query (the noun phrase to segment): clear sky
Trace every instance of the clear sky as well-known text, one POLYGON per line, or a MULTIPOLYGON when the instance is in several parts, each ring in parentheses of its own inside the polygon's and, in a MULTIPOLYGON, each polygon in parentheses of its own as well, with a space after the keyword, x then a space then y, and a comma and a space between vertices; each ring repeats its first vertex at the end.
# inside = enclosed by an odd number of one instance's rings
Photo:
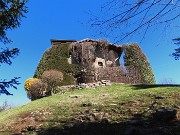
MULTIPOLYGON (((98 14, 100 9, 99 7, 103 4, 105 0, 90 0, 50 0, 52 1, 44 0, 29 0, 28 4, 27 4, 29 12, 26 15, 27 18, 22 18, 22 25, 17 29, 8 32, 8 37, 12 39, 14 42, 6 46, 10 47, 18 47, 21 53, 17 58, 13 60, 12 66, 2 64, 0 68, 1 76, 2 79, 10 79, 15 76, 19 76, 22 78, 18 81, 22 84, 18 86, 18 90, 10 89, 9 91, 15 95, 12 96, 0 95, 0 104, 6 100, 12 105, 16 106, 24 104, 31 101, 27 97, 26 93, 24 89, 24 83, 26 79, 33 77, 36 68, 45 50, 51 46, 50 39, 70 39, 81 40, 85 38, 91 38, 96 39, 105 38, 95 34, 96 33, 89 27, 88 20, 92 17, 88 14, 90 10, 94 14, 98 14)), ((172 57, 168 56, 174 51, 172 50, 176 47, 173 43, 171 39, 172 39, 180 35, 177 28, 172 29, 167 29, 166 33, 162 33, 158 30, 153 31, 147 35, 145 40, 140 44, 143 50, 147 56, 150 62, 154 72, 156 79, 157 83, 159 83, 166 79, 167 80, 172 80, 175 84, 180 84, 180 74, 179 69, 180 65, 180 61, 175 61, 172 57)), ((136 37, 125 43, 135 42, 139 43, 140 41, 139 34, 136 37)), ((110 38, 108 39, 110 42, 114 40, 110 38)), ((0 44, 1 46, 5 46, 1 42, 0 44)))

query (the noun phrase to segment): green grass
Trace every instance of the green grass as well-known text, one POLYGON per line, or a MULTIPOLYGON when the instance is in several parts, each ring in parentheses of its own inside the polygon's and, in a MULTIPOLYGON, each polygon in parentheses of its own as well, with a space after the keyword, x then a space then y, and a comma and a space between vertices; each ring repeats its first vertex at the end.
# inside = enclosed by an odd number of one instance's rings
MULTIPOLYGON (((31 102, 26 105, 8 110, 4 112, 0 113, 0 131, 6 131, 1 134, 8 134, 7 131, 18 132, 30 125, 35 126, 39 125, 40 128, 46 130, 50 128, 60 128, 64 125, 72 126, 73 123, 76 123, 75 118, 83 114, 88 110, 95 110, 98 112, 103 112, 108 113, 108 119, 112 122, 125 122, 129 120, 134 118, 135 115, 141 114, 143 119, 149 118, 154 111, 159 108, 174 109, 179 110, 180 106, 180 87, 178 86, 142 85, 137 85, 115 84, 111 85, 113 86, 101 87, 94 89, 89 89, 77 90, 60 95, 58 94, 31 102), (147 111, 154 101, 157 96, 163 97, 157 100, 156 108, 153 110, 147 111), (89 103, 92 105, 83 107, 82 104, 86 104, 89 103), (74 94, 79 98, 71 98, 74 94), (45 112, 47 114, 42 114, 45 112)), ((91 121, 85 120, 85 123, 91 121)), ((36 134, 34 132, 31 134, 36 134)))

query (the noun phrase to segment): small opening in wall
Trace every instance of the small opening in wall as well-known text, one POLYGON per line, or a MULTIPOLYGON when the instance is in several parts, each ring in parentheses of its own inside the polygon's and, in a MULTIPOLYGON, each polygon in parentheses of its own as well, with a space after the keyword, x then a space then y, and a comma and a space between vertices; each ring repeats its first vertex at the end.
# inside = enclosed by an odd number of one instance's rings
POLYGON ((98 62, 98 66, 101 67, 103 67, 103 63, 102 62, 98 62))
POLYGON ((124 55, 125 55, 124 52, 121 54, 119 61, 120 59, 120 66, 125 66, 124 55))

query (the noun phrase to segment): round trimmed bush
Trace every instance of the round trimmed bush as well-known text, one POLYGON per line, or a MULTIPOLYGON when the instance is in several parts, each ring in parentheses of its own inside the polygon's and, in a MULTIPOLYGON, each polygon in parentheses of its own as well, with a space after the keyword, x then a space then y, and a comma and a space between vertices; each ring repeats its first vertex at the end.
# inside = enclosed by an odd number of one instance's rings
POLYGON ((59 71, 55 70, 47 70, 49 71, 45 71, 42 75, 41 78, 44 83, 47 83, 48 87, 48 91, 51 93, 54 93, 54 91, 56 87, 61 85, 61 83, 63 80, 63 73, 59 71))

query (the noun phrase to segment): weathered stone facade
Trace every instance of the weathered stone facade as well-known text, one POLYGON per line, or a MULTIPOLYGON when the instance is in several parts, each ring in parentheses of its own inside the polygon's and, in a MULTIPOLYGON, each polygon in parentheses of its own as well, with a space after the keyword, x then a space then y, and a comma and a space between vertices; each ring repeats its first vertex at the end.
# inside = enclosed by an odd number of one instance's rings
POLYGON ((99 68, 112 67, 120 66, 119 59, 123 51, 121 46, 113 45, 115 44, 110 44, 107 42, 103 41, 99 41, 95 40, 86 39, 78 42, 74 42, 70 45, 72 46, 72 51, 71 58, 72 62, 71 63, 77 64, 81 66, 85 69, 99 68))
POLYGON ((138 67, 128 66, 129 67, 121 66, 115 66, 117 67, 113 67, 97 68, 93 69, 88 71, 83 74, 83 78, 84 82, 88 83, 92 82, 96 82, 100 80, 110 80, 112 82, 121 83, 136 84, 141 83, 141 76, 140 76, 138 67))
POLYGON ((71 64, 76 64, 80 66, 82 70, 82 75, 77 78, 77 82, 80 83, 88 83, 97 82, 101 80, 109 80, 112 82, 123 83, 127 83, 134 84, 141 83, 141 76, 140 78, 138 67, 128 66, 129 67, 121 66, 120 59, 120 58, 123 52, 123 48, 124 47, 113 44, 111 44, 105 41, 87 39, 79 41, 71 40, 53 40, 51 41, 53 46, 56 45, 63 45, 64 43, 68 43, 71 45, 71 49, 70 56, 68 59, 68 63, 71 64))

